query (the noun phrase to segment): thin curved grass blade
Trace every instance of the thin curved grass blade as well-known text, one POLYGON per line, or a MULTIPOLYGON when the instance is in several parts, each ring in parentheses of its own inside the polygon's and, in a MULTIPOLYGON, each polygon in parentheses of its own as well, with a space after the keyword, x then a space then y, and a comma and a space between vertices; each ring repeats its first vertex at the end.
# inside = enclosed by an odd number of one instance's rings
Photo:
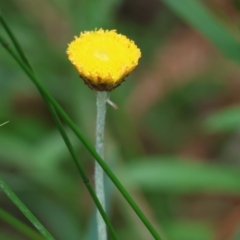
POLYGON ((236 61, 240 62, 240 43, 234 35, 207 9, 201 1, 195 0, 162 0, 162 2, 170 8, 177 15, 205 36, 224 53, 224 55, 236 61))
POLYGON ((39 221, 31 212, 23 203, 11 189, 0 177, 0 187, 3 191, 9 198, 18 208, 32 224, 41 235, 47 240, 54 240, 54 238, 48 231, 39 221))
POLYGON ((1 208, 0 209, 0 219, 1 219, 5 222, 12 226, 16 229, 24 234, 30 238, 34 240, 43 240, 44 238, 35 231, 25 224, 9 213, 1 208))

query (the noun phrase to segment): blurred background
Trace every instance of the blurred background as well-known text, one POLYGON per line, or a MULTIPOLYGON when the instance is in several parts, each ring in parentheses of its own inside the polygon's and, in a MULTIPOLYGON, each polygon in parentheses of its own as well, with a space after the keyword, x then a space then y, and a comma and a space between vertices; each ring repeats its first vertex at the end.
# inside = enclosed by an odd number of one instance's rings
MULTIPOLYGON (((143 53, 139 65, 120 87, 111 92, 111 100, 119 106, 118 111, 108 106, 106 130, 106 160, 118 177, 165 240, 240 240, 240 70, 238 62, 240 62, 240 0, 214 0, 198 1, 215 21, 239 44, 236 48, 228 44, 228 36, 221 38, 221 34, 208 23, 201 10, 189 13, 200 19, 202 29, 206 28, 216 41, 202 35, 198 29, 172 6, 168 0, 107 0, 103 1, 91 0, 2 0, 1 5, 2 12, 22 46, 26 55, 33 66, 43 85, 49 90, 78 126, 85 136, 94 144, 95 118, 95 93, 85 85, 67 58, 66 53, 67 44, 82 31, 98 28, 114 29, 134 40, 143 53)), ((35 87, 4 49, 0 46, 0 123, 11 121, 0 128, 0 175, 53 235, 57 240, 97 240, 94 216, 94 205, 82 182, 48 110, 35 87)), ((150 240, 152 237, 114 186, 106 178, 106 190, 108 213, 120 239, 150 240)), ((94 161, 89 153, 70 131, 66 128, 92 183, 94 161)), ((3 221, 0 221, 0 240, 23 240, 28 238, 3 221)), ((22 214, 4 194, 0 191, 0 207, 31 226, 22 214)), ((178 7, 188 8, 194 1, 184 0, 178 7)))

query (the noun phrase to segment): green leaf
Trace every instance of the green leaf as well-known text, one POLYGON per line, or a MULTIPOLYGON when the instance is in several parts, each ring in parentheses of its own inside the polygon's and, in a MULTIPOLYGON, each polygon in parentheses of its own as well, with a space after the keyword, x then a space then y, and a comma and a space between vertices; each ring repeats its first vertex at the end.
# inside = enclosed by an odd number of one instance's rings
POLYGON ((30 211, 22 202, 17 196, 5 182, 0 178, 0 187, 2 190, 8 197, 16 206, 25 216, 33 225, 42 235, 45 239, 50 240, 54 240, 53 236, 48 232, 48 231, 38 220, 30 211))
POLYGON ((220 21, 216 19, 210 11, 205 7, 201 1, 195 0, 183 0, 179 1, 173 0, 161 0, 181 18, 193 27, 204 35, 223 52, 226 56, 239 62, 240 62, 240 43, 235 36, 233 36, 230 32, 220 21))
POLYGON ((126 165, 120 170, 119 176, 124 182, 126 184, 130 186, 139 186, 146 190, 153 191, 163 191, 173 193, 187 193, 185 192, 196 193, 205 191, 212 192, 231 193, 240 194, 240 171, 233 167, 199 163, 194 163, 188 159, 181 159, 173 157, 157 157, 137 159, 133 162, 126 165))
POLYGON ((8 223, 30 238, 36 240, 43 240, 43 237, 40 235, 35 231, 25 224, 20 221, 16 218, 4 210, 0 208, 0 218, 4 221, 8 223))
POLYGON ((56 200, 48 197, 41 194, 33 193, 35 194, 28 194, 27 196, 23 196, 23 200, 40 216, 49 227, 55 233, 56 239, 60 240, 71 239, 82 239, 82 231, 79 219, 77 216, 63 205, 58 202, 58 199, 56 200), (46 213, 48 213, 47 218, 46 213))
POLYGON ((235 131, 239 129, 240 127, 240 106, 233 106, 220 111, 213 114, 206 118, 203 124, 205 130, 206 130, 209 132, 224 132, 235 131))

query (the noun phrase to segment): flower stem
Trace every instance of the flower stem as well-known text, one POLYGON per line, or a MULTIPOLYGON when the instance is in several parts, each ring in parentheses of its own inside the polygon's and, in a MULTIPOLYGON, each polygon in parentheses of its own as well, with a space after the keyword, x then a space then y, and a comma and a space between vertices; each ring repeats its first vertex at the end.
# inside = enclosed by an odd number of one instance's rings
MULTIPOLYGON (((106 108, 107 92, 103 91, 103 92, 98 91, 97 94, 97 98, 96 102, 97 108, 96 131, 96 150, 99 155, 103 158, 104 154, 104 130, 105 122, 106 108)), ((104 180, 104 174, 103 170, 97 161, 95 161, 95 182, 96 194, 104 210, 106 210, 105 201, 104 180)), ((97 212, 97 220, 98 236, 98 240, 107 240, 106 226, 98 210, 97 212)))

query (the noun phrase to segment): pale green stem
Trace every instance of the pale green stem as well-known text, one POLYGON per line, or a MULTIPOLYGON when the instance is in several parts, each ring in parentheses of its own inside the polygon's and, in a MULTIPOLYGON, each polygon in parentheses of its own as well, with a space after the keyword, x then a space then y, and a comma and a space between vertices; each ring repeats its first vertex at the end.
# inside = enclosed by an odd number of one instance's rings
MULTIPOLYGON (((103 158, 104 158, 104 130, 105 122, 106 108, 107 92, 103 92, 97 91, 97 99, 96 103, 97 107, 96 130, 96 150, 99 155, 103 158)), ((104 180, 104 174, 103 170, 96 160, 95 162, 95 182, 96 194, 104 210, 106 210, 105 201, 104 180)), ((97 220, 98 236, 98 240, 107 240, 107 236, 106 227, 105 223, 100 214, 98 210, 97 212, 97 220)))
POLYGON ((5 122, 1 124, 0 125, 1 126, 2 126, 8 123, 10 121, 6 121, 8 122, 5 122))

